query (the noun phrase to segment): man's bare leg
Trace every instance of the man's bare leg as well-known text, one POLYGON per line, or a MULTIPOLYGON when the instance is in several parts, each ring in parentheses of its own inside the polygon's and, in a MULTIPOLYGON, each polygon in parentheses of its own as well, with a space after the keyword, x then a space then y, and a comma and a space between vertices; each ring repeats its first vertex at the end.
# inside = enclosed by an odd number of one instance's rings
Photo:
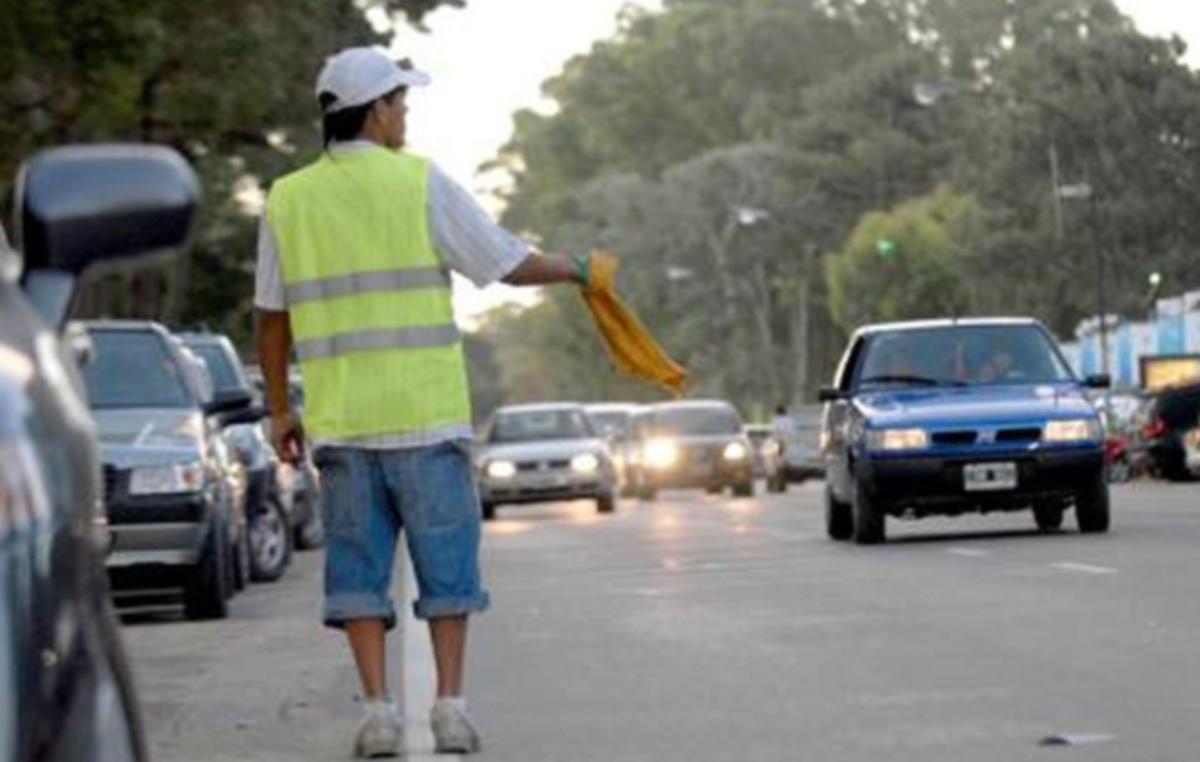
POLYGON ((429 620, 429 624, 437 671, 437 698, 457 698, 462 695, 463 678, 468 626, 468 617, 464 615, 443 617, 429 620))
POLYGON ((388 697, 387 684, 385 639, 386 631, 383 620, 373 619, 347 621, 345 629, 358 670, 366 702, 383 701, 388 697))

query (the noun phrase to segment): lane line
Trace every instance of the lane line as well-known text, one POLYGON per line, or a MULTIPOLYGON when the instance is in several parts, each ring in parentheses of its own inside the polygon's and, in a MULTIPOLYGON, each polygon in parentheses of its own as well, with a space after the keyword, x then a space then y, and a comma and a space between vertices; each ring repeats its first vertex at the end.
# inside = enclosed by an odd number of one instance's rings
POLYGON ((1114 568, 1069 562, 1051 564, 1052 568, 1065 571, 1076 572, 1097 575, 1114 575, 1120 572, 1114 568))
POLYGON ((992 555, 991 551, 979 549, 969 548, 962 547, 964 548, 952 548, 945 551, 949 554, 965 557, 986 557, 992 555))

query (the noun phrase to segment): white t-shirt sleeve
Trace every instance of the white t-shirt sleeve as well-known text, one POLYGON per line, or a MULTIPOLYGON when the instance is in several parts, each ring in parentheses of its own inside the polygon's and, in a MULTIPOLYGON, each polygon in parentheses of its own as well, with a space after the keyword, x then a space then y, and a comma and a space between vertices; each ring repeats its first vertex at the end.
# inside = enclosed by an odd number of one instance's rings
POLYGON ((495 223, 468 192, 431 162, 428 185, 428 215, 433 247, 442 255, 450 269, 462 275, 481 288, 500 280, 507 275, 533 252, 530 245, 495 223))
POLYGON ((275 237, 265 214, 260 219, 258 243, 255 296, 254 303, 258 309, 269 311, 283 311, 287 310, 285 289, 279 262, 275 237))

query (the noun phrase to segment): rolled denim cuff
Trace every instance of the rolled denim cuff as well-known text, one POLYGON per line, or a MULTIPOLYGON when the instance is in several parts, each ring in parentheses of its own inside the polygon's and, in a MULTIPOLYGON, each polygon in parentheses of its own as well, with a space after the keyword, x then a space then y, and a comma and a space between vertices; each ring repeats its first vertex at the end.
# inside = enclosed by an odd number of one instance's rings
POLYGON ((346 593, 327 596, 324 604, 323 621, 326 626, 335 629, 343 629, 347 622, 359 620, 382 620, 389 631, 397 625, 397 617, 394 605, 390 599, 366 593, 346 593))
POLYGON ((414 603, 413 608, 415 616, 419 619, 426 620, 482 613, 490 607, 490 597, 488 593, 482 592, 476 596, 464 598, 421 599, 414 603))

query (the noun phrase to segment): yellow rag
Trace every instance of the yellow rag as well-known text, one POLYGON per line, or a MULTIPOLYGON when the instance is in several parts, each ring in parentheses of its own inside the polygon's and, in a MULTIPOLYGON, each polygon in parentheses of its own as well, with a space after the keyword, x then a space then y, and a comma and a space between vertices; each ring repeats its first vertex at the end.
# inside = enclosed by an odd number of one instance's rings
POLYGON ((658 385, 679 396, 687 382, 687 371, 668 356, 630 309, 622 301, 615 291, 615 276, 619 266, 618 258, 603 252, 593 252, 591 256, 589 284, 582 290, 582 296, 613 360, 620 369, 635 377, 658 385))

